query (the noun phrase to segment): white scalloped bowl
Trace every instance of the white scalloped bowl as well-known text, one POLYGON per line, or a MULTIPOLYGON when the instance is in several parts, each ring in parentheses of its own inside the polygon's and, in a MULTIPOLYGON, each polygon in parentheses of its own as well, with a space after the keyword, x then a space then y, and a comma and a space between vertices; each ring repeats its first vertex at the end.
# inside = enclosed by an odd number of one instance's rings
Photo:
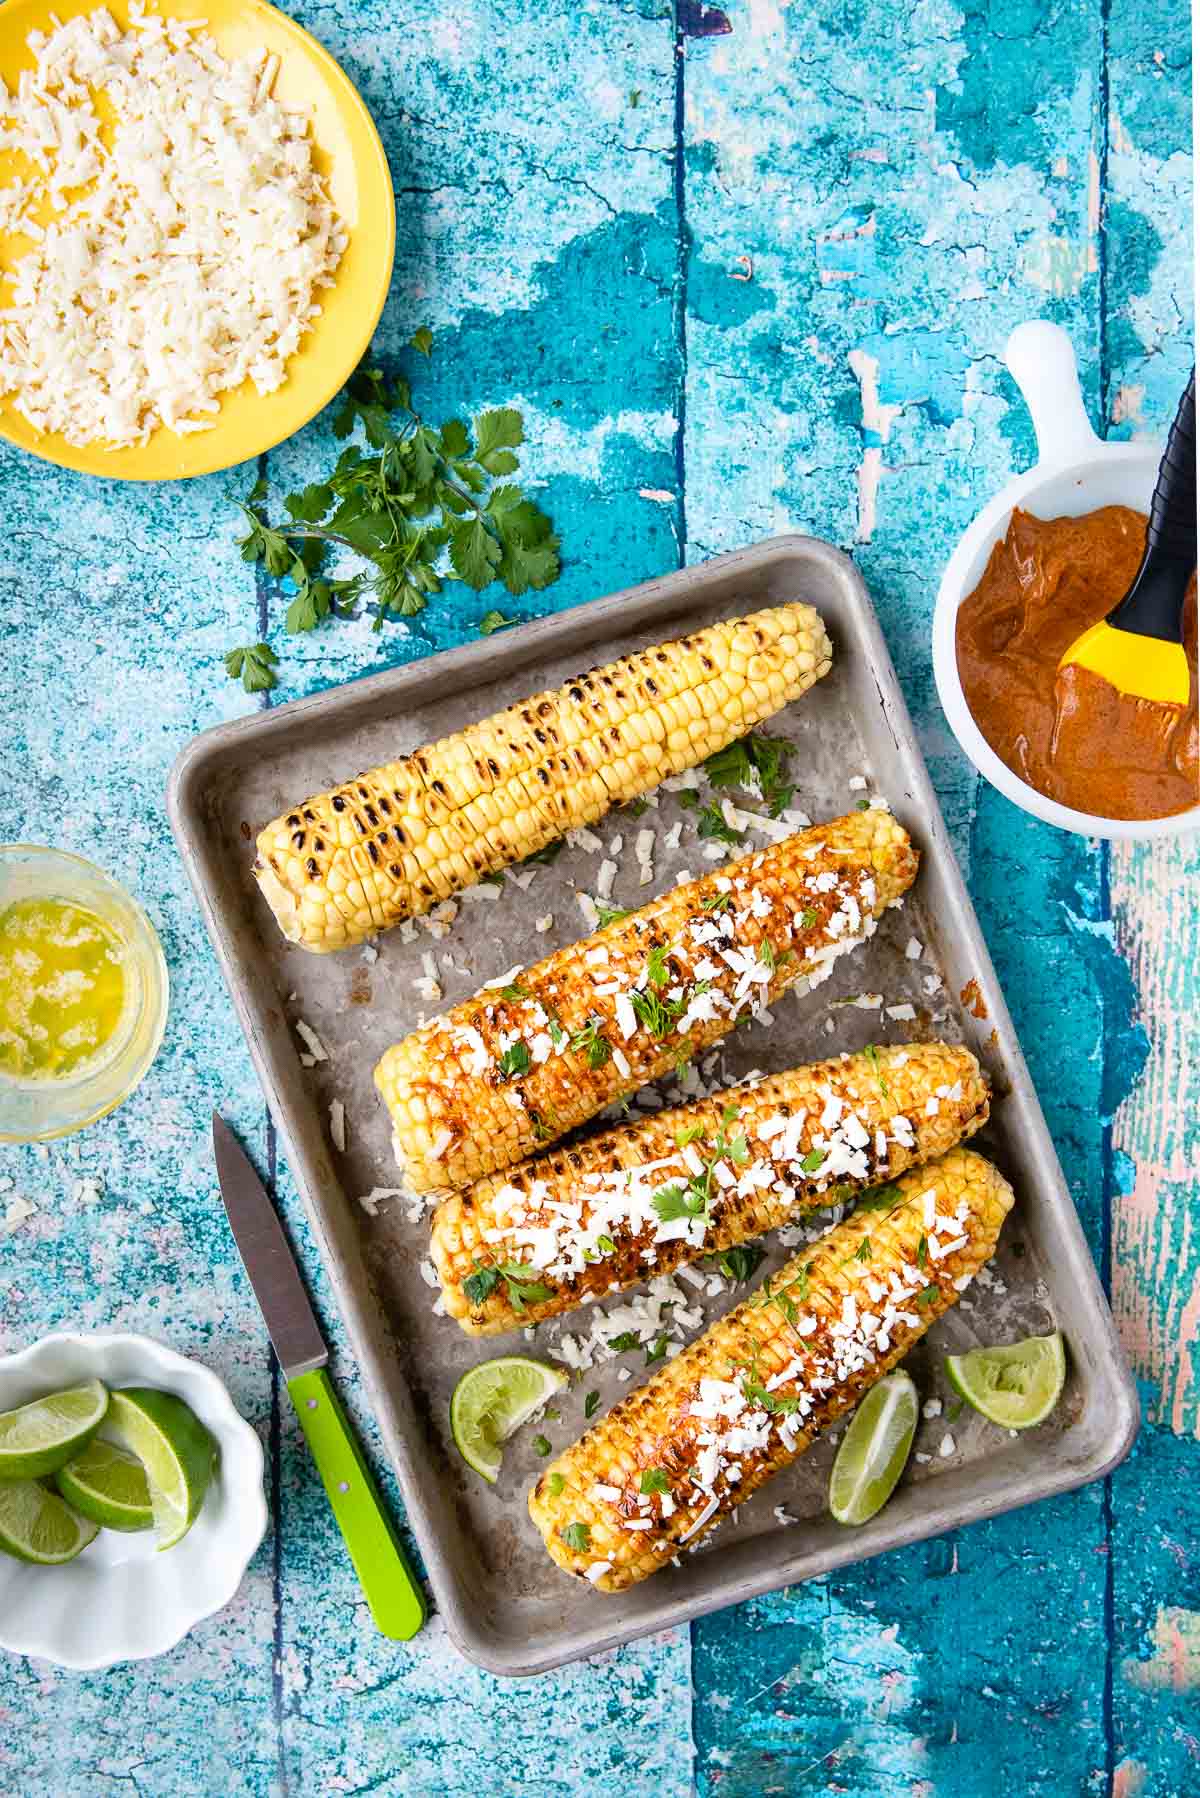
POLYGON ((51 1335, 16 1354, 0 1357, 0 1412, 91 1377, 113 1387, 144 1385, 171 1391, 187 1402, 219 1443, 220 1465, 195 1524, 178 1545, 159 1554, 152 1531, 129 1533, 104 1531, 73 1561, 61 1567, 37 1567, 0 1554, 0 1647, 16 1654, 36 1656, 75 1670, 94 1670, 163 1653, 175 1646, 198 1622, 223 1608, 233 1598, 269 1523, 263 1485, 264 1454, 257 1433, 239 1416, 222 1381, 210 1370, 147 1337, 133 1334, 51 1335))

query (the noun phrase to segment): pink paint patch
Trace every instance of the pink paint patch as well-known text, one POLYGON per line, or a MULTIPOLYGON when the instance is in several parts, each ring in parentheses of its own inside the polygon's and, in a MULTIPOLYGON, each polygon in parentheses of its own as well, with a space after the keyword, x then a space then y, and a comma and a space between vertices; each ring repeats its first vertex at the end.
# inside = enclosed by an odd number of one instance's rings
POLYGON ((1137 1798, 1145 1789, 1147 1770, 1144 1764, 1132 1759, 1126 1759, 1117 1764, 1113 1772, 1112 1798, 1137 1798))

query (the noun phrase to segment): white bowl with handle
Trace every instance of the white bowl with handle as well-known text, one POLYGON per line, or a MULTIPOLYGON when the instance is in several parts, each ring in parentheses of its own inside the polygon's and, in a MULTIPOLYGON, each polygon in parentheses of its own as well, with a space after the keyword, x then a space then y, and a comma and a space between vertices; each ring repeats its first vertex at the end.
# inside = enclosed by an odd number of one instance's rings
POLYGON ((1042 519, 1081 515, 1112 504, 1148 511, 1162 453, 1161 444, 1106 443, 1093 432, 1083 404, 1072 343, 1063 329, 1041 319, 1017 326, 1006 344, 1005 359, 1029 410, 1037 438, 1038 458, 1033 467, 1010 482, 976 517, 951 556, 940 585, 933 621, 933 665, 940 703, 957 741, 977 769, 999 791, 1031 815, 1078 834, 1116 839, 1146 839, 1178 835, 1200 828, 1200 805, 1182 814, 1145 820, 1115 820, 1075 810, 1043 795, 1007 766, 983 736, 967 705, 957 665, 956 628, 959 607, 980 582, 993 546, 1004 537, 1013 508, 1019 507, 1042 519))
POLYGON ((263 1484, 264 1456, 257 1433, 238 1413, 222 1381, 212 1371, 147 1337, 131 1334, 51 1335, 18 1353, 0 1357, 0 1413, 95 1377, 111 1388, 142 1386, 172 1392, 186 1402, 215 1438, 221 1459, 194 1525, 175 1546, 158 1553, 154 1530, 127 1533, 103 1530, 71 1563, 49 1567, 27 1564, 0 1552, 0 1650, 42 1658, 74 1670, 93 1670, 166 1652, 199 1622, 231 1601, 268 1526, 263 1484))

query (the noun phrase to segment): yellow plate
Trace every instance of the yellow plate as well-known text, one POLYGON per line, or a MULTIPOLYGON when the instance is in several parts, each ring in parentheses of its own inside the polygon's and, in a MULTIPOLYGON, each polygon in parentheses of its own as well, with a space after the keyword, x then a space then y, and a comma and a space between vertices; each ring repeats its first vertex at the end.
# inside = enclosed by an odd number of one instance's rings
MULTIPOLYGON (((145 445, 112 449, 72 446, 59 434, 38 434, 7 399, 0 400, 0 437, 51 462, 90 474, 130 480, 167 480, 212 472, 250 459, 293 434, 317 413, 344 384, 368 346, 388 293, 395 246, 395 211, 391 177, 383 147, 362 98, 335 60, 302 28, 264 0, 169 0, 145 10, 164 16, 205 20, 221 52, 230 57, 264 46, 281 58, 273 94, 290 107, 306 112, 311 122, 315 166, 326 177, 333 204, 350 237, 332 287, 318 291, 322 310, 288 364, 286 380, 276 392, 261 397, 250 382, 225 395, 212 429, 180 437, 160 427, 145 445)), ((105 5, 123 30, 130 20, 127 0, 6 0, 0 7, 0 72, 11 88, 33 60, 25 45, 31 30, 52 30, 52 15, 62 21, 105 5)), ((30 241, 0 232, 0 280, 30 241)), ((29 168, 24 158, 0 152, 0 187, 29 168)))

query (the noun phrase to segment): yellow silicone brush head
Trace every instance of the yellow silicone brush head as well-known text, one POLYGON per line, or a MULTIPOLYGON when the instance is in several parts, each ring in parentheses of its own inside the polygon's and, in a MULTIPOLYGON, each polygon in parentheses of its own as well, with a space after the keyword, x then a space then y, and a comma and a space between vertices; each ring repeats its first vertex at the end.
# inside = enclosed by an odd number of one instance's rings
POLYGON ((1081 635, 1065 652, 1058 666, 1074 663, 1105 679, 1120 692, 1155 703, 1186 708, 1191 692, 1191 671, 1182 642, 1172 642, 1120 629, 1103 619, 1081 635))

